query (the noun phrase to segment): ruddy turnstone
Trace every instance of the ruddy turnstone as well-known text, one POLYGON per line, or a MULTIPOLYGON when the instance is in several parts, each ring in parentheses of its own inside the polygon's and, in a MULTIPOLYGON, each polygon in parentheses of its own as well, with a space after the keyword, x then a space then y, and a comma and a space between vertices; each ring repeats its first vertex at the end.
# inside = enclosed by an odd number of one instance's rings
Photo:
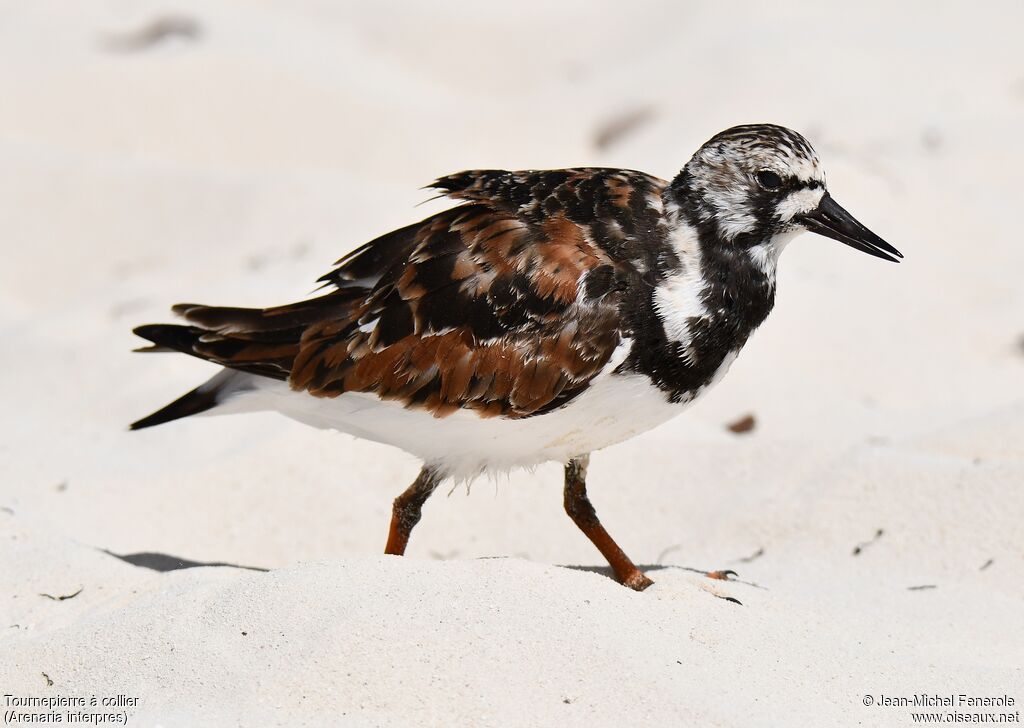
POLYGON ((829 196, 816 152, 802 135, 780 126, 760 124, 731 127, 705 142, 671 183, 631 169, 583 168, 542 171, 473 170, 442 177, 430 185, 459 204, 367 243, 345 256, 321 279, 330 292, 310 300, 264 309, 179 304, 172 309, 189 323, 144 325, 134 331, 154 344, 143 351, 179 351, 219 364, 223 369, 199 387, 130 427, 140 429, 193 414, 275 410, 306 423, 397 446, 424 461, 416 481, 395 500, 385 553, 402 555, 425 501, 443 480, 552 461, 565 464, 564 505, 569 516, 604 555, 620 582, 639 591, 652 584, 603 528, 586 493, 588 453, 626 440, 667 421, 722 378, 744 343, 773 307, 777 258, 794 235, 807 229, 891 262, 903 256, 853 218, 829 196))

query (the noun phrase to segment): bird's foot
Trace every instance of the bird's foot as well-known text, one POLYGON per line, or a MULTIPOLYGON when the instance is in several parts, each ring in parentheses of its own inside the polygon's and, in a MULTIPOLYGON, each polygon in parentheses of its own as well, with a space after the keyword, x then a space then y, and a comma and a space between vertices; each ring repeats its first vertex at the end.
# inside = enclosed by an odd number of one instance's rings
POLYGON ((734 570, 717 570, 713 571, 710 571, 705 574, 708 578, 718 580, 729 581, 731 577, 739 576, 734 570))

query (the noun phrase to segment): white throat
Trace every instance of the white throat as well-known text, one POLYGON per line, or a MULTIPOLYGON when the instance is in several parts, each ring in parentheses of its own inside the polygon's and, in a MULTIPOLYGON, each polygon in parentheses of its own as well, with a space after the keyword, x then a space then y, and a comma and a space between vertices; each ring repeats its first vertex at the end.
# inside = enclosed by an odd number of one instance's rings
POLYGON ((776 235, 768 241, 751 247, 746 251, 753 263, 768 279, 769 286, 775 288, 777 262, 783 250, 796 235, 801 231, 798 227, 786 232, 776 235))

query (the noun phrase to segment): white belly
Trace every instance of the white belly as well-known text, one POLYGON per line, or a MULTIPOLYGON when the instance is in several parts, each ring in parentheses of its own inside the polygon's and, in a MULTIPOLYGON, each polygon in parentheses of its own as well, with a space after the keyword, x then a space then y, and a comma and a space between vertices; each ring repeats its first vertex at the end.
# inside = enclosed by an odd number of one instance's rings
MULTIPOLYGON (((674 404, 642 374, 615 375, 611 363, 582 394, 560 409, 520 420, 499 417, 481 418, 473 410, 461 410, 438 419, 426 410, 404 408, 399 402, 381 400, 369 393, 345 393, 334 398, 320 398, 291 390, 285 382, 254 377, 255 387, 218 407, 212 413, 260 410, 275 410, 304 423, 399 447, 455 478, 471 478, 485 471, 499 471, 551 461, 566 462, 571 458, 619 443, 657 426, 676 416, 708 387, 703 388, 686 401, 674 404)), ((728 357, 715 377, 715 382, 722 376, 734 357, 728 357)))

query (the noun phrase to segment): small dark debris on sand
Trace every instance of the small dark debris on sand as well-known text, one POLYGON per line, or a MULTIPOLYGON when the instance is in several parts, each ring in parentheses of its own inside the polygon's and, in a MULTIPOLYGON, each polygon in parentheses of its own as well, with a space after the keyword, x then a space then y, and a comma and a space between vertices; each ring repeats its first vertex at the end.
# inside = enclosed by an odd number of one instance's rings
POLYGON ((63 601, 75 598, 84 591, 84 587, 80 587, 77 591, 69 594, 56 596, 50 594, 44 593, 40 593, 39 596, 47 598, 54 601, 63 601))
POLYGON ((937 588, 937 586, 933 584, 927 584, 923 585, 919 585, 907 587, 907 590, 913 591, 917 591, 928 590, 937 588))
POLYGON ((922 145, 927 152, 932 153, 939 151, 944 144, 944 138, 941 132, 937 128, 930 127, 923 130, 921 138, 922 145))
POLYGON ((871 540, 859 543, 853 548, 852 555, 855 556, 859 555, 866 547, 874 543, 884 535, 884 529, 879 528, 871 540))
POLYGON ((979 571, 983 571, 987 569, 994 564, 994 559, 990 558, 979 568, 979 571))
POLYGON ((155 19, 135 30, 123 33, 107 33, 102 40, 102 44, 107 50, 126 53, 142 51, 151 48, 167 39, 176 37, 192 41, 197 40, 201 34, 201 26, 196 20, 185 16, 163 16, 155 19))
POLYGON ((763 547, 756 549, 756 551, 748 556, 737 559, 737 563, 750 563, 764 555, 765 551, 763 547))
POLYGON ((654 110, 649 107, 641 107, 612 117, 600 125, 595 132, 593 144, 598 151, 605 151, 618 143, 624 138, 651 121, 654 117, 654 110))
MULTIPOLYGON (((460 550, 456 549, 445 552, 442 552, 430 549, 429 554, 431 558, 442 561, 447 560, 451 560, 457 558, 460 550)), ((522 558, 527 558, 524 556, 516 555, 522 558)))
POLYGON ((720 599, 737 604, 742 606, 742 602, 735 598, 734 597, 719 595, 716 594, 715 596, 720 599))
POLYGON ((49 676, 47 673, 43 672, 41 674, 44 678, 46 681, 48 687, 50 687, 54 685, 53 681, 49 676))
POLYGON ((728 424, 726 429, 735 434, 745 434, 754 430, 756 426, 756 417, 752 414, 748 414, 728 424))

